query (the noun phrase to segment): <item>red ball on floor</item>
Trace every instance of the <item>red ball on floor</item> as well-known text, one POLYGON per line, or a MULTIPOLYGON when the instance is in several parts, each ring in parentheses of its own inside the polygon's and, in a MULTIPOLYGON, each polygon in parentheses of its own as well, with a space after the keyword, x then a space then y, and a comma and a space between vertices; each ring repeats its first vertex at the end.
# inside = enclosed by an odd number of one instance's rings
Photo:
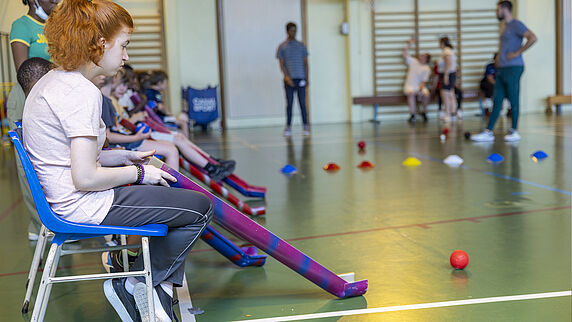
POLYGON ((463 269, 468 265, 469 259, 469 258, 466 252, 462 250, 456 250, 451 254, 450 258, 450 262, 452 266, 456 269, 463 269))

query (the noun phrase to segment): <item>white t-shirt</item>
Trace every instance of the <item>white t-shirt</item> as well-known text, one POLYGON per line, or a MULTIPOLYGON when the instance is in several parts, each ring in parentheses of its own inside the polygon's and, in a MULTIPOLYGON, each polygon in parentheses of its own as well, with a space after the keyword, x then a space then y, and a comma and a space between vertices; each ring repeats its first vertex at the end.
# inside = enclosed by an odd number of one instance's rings
POLYGON ((438 62, 438 73, 444 73, 445 71, 445 57, 448 56, 450 57, 451 66, 450 73, 456 72, 457 68, 457 58, 454 52, 451 48, 447 47, 444 47, 440 58, 438 62))
POLYGON ((421 64, 417 59, 407 55, 406 59, 406 63, 409 67, 407 76, 404 88, 410 89, 416 92, 419 90, 419 85, 423 82, 427 82, 431 73, 431 70, 429 66, 425 64, 421 64))
POLYGON ((71 138, 83 136, 97 137, 98 145, 98 152, 100 152, 106 137, 106 127, 101 118, 102 110, 102 94, 95 85, 78 72, 57 71, 53 70, 40 79, 32 89, 26 100, 23 116, 23 143, 29 154, 48 202, 56 214, 67 220, 74 222, 94 224, 100 224, 108 213, 114 198, 113 190, 90 192, 79 191, 73 183, 71 173, 71 138))

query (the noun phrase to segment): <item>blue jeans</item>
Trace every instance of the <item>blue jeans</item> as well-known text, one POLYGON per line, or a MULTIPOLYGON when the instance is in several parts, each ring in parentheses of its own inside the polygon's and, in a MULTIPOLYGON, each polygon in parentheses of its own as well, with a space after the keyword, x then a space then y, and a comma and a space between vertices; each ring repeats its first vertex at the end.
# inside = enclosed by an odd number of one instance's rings
POLYGON ((287 105, 286 109, 287 111, 287 125, 288 129, 291 125, 292 119, 292 112, 293 100, 294 92, 298 92, 297 93, 304 126, 308 126, 306 103, 306 86, 299 86, 300 82, 306 80, 302 79, 292 79, 295 85, 294 87, 290 86, 285 82, 284 83, 287 105))

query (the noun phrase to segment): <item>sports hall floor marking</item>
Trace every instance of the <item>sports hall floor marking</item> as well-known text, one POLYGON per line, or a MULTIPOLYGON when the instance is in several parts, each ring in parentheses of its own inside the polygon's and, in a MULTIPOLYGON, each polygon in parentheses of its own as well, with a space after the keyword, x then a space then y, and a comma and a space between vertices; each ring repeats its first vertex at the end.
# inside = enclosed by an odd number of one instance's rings
POLYGON ((234 322, 250 321, 248 322, 285 321, 294 321, 314 319, 355 315, 403 311, 457 306, 479 304, 529 300, 551 298, 564 297, 572 295, 572 291, 561 291, 557 292, 553 292, 529 294, 506 296, 493 297, 473 299, 448 301, 427 303, 374 308, 329 312, 298 315, 246 320, 238 320, 234 322))
POLYGON ((372 232, 377 231, 402 229, 418 227, 425 229, 430 229, 432 225, 450 224, 448 223, 464 222, 479 223, 483 219, 511 216, 552 211, 567 209, 571 209, 571 206, 563 206, 559 207, 520 211, 473 217, 450 219, 438 221, 395 226, 390 226, 374 228, 369 229, 335 233, 301 237, 285 239, 287 242, 329 237, 333 237, 345 235, 349 235, 372 232))
MULTIPOLYGON (((562 210, 571 208, 571 206, 561 206, 563 207, 558 207, 538 209, 503 213, 473 217, 451 219, 438 221, 395 226, 389 226, 360 230, 327 234, 309 236, 305 236, 285 239, 285 241, 289 242, 322 238, 342 236, 386 230, 391 230, 413 228, 417 227, 425 229, 430 229, 432 225, 437 225, 460 222, 464 221, 474 223, 479 223, 482 219, 521 215, 533 213, 538 213, 552 211, 562 210)), ((82 264, 78 265, 59 267, 59 269, 66 268, 66 269, 75 268, 97 266, 102 264, 99 261, 94 263, 82 264)), ((28 274, 28 271, 19 271, 21 272, 0 273, 0 278, 3 277, 28 274)), ((201 249, 197 250, 193 250, 190 252, 194 254, 197 253, 210 252, 215 251, 212 249, 201 249)))
POLYGON ((0 213, 0 222, 4 220, 7 217, 21 204, 23 200, 23 196, 19 196, 21 197, 19 198, 11 204, 9 208, 5 210, 1 215, 0 213))

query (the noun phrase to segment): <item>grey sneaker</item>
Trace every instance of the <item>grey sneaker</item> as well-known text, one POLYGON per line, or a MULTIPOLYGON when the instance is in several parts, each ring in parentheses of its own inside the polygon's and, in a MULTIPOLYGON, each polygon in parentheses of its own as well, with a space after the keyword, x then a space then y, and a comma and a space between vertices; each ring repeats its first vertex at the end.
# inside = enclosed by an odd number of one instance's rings
POLYGON ((492 132, 493 131, 485 130, 483 132, 471 136, 471 140, 475 141, 476 142, 493 142, 495 138, 492 132))
POLYGON ((290 137, 291 135, 291 129, 288 127, 284 129, 283 136, 286 137, 290 137))
POLYGON ((508 131, 508 133, 504 136, 504 140, 507 142, 513 142, 518 141, 522 138, 521 137, 517 131, 517 130, 512 129, 508 131))
POLYGON ((303 135, 306 136, 310 136, 310 127, 307 125, 305 125, 303 129, 303 135))
POLYGON ((139 311, 143 322, 149 321, 150 322, 168 322, 175 321, 176 319, 173 308, 173 298, 168 295, 162 288, 160 285, 153 288, 153 293, 155 308, 155 319, 149 319, 149 309, 147 301, 146 286, 144 283, 137 283, 134 289, 134 296, 137 308, 139 311), (156 305, 160 303, 160 306, 156 305))

